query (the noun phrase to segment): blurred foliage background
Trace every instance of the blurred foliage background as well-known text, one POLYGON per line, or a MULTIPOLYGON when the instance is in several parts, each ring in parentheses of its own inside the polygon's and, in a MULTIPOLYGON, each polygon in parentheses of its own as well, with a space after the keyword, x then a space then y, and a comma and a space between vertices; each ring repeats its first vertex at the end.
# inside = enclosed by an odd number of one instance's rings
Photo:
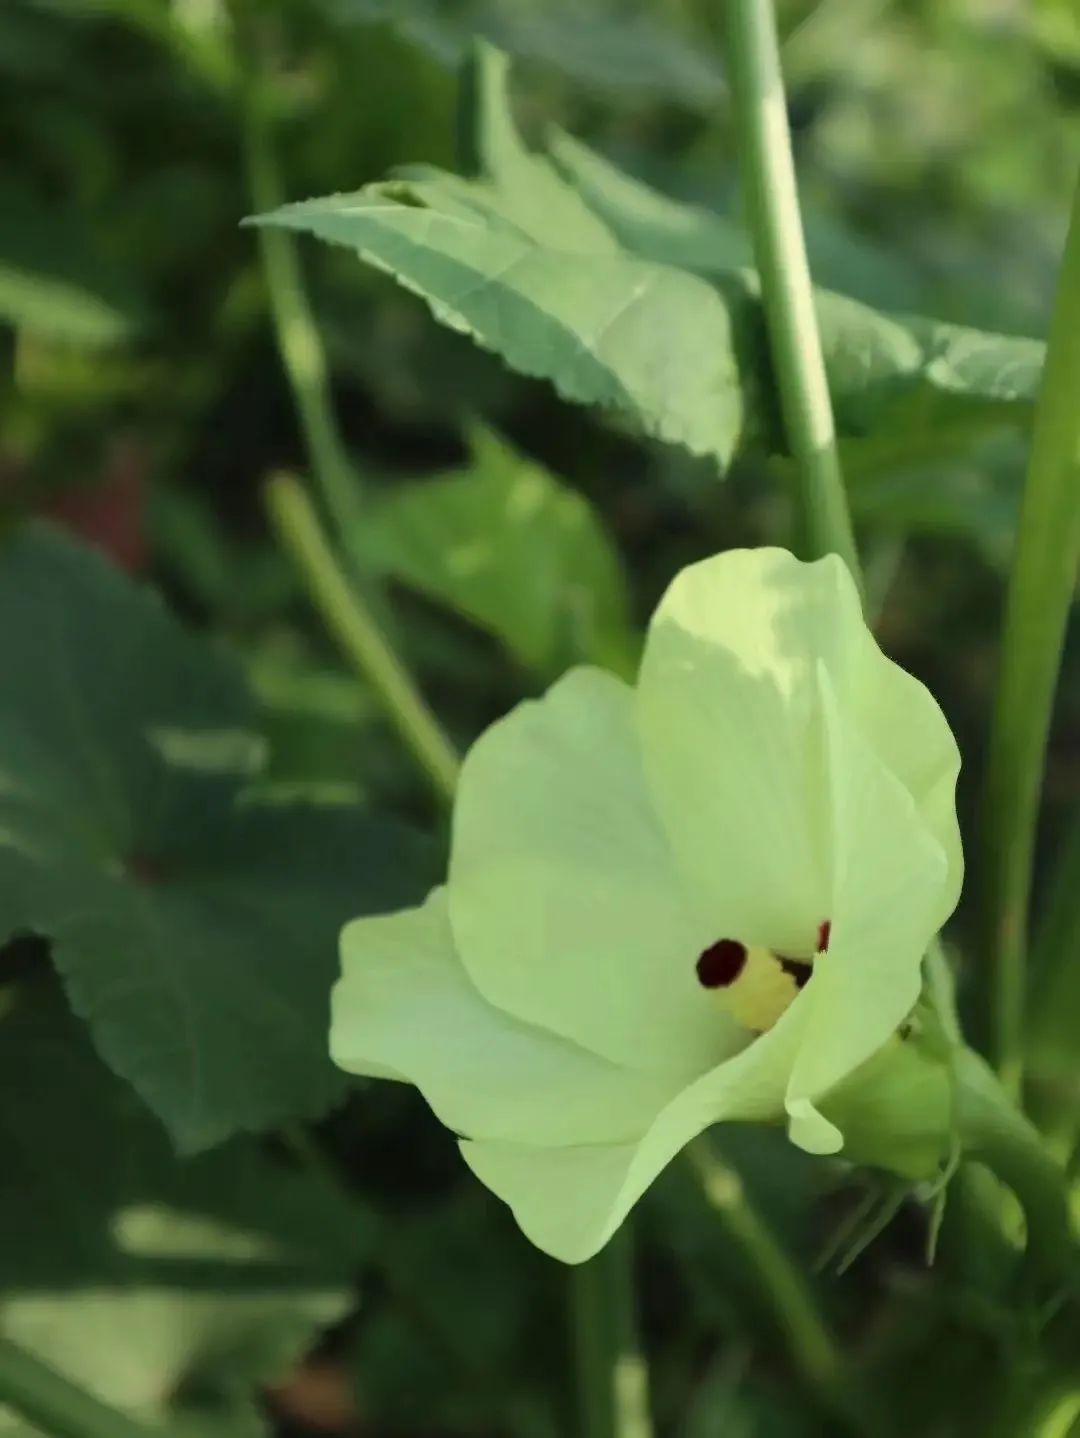
MULTIPOLYGON (((738 231, 740 205, 716 0, 258 0, 247 16, 259 43, 240 47, 223 0, 4 0, 0 24, 0 502, 7 518, 44 514, 162 590, 171 608, 240 661, 261 704, 272 782, 285 792, 373 804, 439 833, 433 804, 364 685, 344 669, 266 528, 259 488, 274 470, 305 471, 305 446, 277 348, 255 234, 239 221, 254 210, 244 152, 243 77, 258 69, 285 198, 352 190, 407 162, 458 165, 458 65, 476 32, 513 56, 515 113, 528 137, 553 121, 664 193, 717 210, 738 231)), ((578 658, 632 666, 636 632, 676 568, 719 547, 791 539, 785 486, 759 456, 741 455, 721 480, 714 463, 639 439, 599 412, 572 407, 434 323, 422 304, 342 251, 303 244, 302 265, 330 363, 334 407, 373 510, 365 541, 372 565, 390 577, 395 639, 458 742, 578 658), (501 563, 465 585, 453 555, 494 527, 501 563), (527 519, 515 527, 499 508, 507 473, 536 491, 527 519), (418 486, 451 475, 460 483, 432 505, 418 486)), ((115 1401, 182 1403, 193 1433, 429 1435, 557 1435, 570 1429, 564 1282, 463 1170, 452 1145, 413 1092, 385 1086, 356 1093, 318 1131, 319 1160, 334 1170, 326 1229, 351 1229, 332 1255, 356 1282, 345 1297, 312 1290, 268 1333, 243 1326, 251 1291, 224 1301, 116 1288, 87 1308, 87 1278, 60 1264, 43 1288, 68 1305, 46 1346, 57 1358, 94 1329, 94 1373, 123 1354, 115 1401), (259 1343, 295 1369, 256 1404, 250 1390, 276 1368, 259 1343), (364 1222, 340 1214, 340 1187, 351 1189, 364 1222), (134 1331, 160 1335, 140 1356, 134 1331)), ((1073 0, 794 0, 781 6, 790 106, 815 278, 882 310, 922 313, 1015 336, 1044 336, 1080 139, 1080 21, 1073 0)), ((1015 428, 987 429, 926 456, 917 445, 850 447, 848 475, 883 645, 934 688, 959 736, 966 766, 961 799, 969 835, 1025 447, 1015 428)), ((1077 1386, 1075 1337, 1037 1352, 1000 1318, 986 1256, 955 1247, 927 1269, 920 1216, 903 1212, 844 1279, 814 1279, 854 1366, 879 1392, 899 1431, 933 1434, 1068 1433, 1061 1396, 1077 1386)), ((644 1321, 661 1433, 697 1437, 840 1432, 778 1335, 735 1243, 680 1169, 649 1195, 638 1230, 644 1321)), ((765 1136, 736 1134, 724 1146, 767 1221, 807 1267, 852 1203, 851 1184, 765 1136)), ((1080 654, 1072 636, 1051 749, 1038 898, 1050 935, 1036 959, 1080 943, 1056 913, 1080 870, 1080 654)), ((1048 986, 1040 972, 1032 1069, 1047 1093, 1077 1081, 1060 1059, 1080 1017, 1078 978, 1048 986)), ((12 1083, 49 1085, 29 1019, 29 1058, 12 1083)), ((7 1263, 0 1267, 0 1318, 27 1297, 7 1263)), ((44 964, 24 943, 4 952, 11 973, 44 964)), ((275 1141, 250 1159, 288 1177, 275 1141)), ((960 990, 979 956, 968 947, 960 990)), ((108 1193, 86 1198, 108 1216, 108 1193)))

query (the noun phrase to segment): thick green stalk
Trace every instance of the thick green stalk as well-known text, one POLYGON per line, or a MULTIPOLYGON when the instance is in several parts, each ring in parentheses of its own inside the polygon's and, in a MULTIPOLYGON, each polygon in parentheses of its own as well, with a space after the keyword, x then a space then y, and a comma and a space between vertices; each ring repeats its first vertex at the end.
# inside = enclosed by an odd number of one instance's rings
POLYGON ((7 1339, 0 1339, 0 1402, 9 1406, 32 1425, 55 1438, 160 1438, 166 1438, 166 1431, 156 1426, 152 1429, 126 1416, 76 1385, 33 1354, 7 1339))
POLYGON ((1039 1134, 1019 1110, 992 1069, 972 1050, 962 1046, 953 1052, 955 1117, 957 1136, 966 1157, 984 1162, 1015 1194, 1024 1211, 1026 1234, 1026 1264, 1038 1281, 1056 1288, 1073 1283, 1075 1264, 1074 1236, 1062 1169, 1049 1154, 1039 1134))
POLYGON ((357 672, 374 690, 393 725, 442 800, 451 801, 460 767, 457 753, 376 621, 357 588, 342 571, 305 489, 290 476, 278 475, 269 481, 265 495, 268 514, 280 543, 291 556, 326 627, 357 672))
POLYGON ((1080 553, 1080 190, 1078 186, 1055 301, 1044 372, 1035 413, 1031 449, 1008 592, 1001 658, 985 784, 983 819, 985 929, 991 972, 992 1047, 999 1071, 1011 1092, 1019 1092, 1026 988, 1026 939, 1035 837, 1047 739, 1068 614, 1074 597, 1080 553))
POLYGON ((636 1329, 633 1266, 633 1239, 629 1224, 625 1224, 601 1252, 591 1260, 570 1270, 572 1321, 578 1397, 578 1438, 652 1438, 647 1366, 640 1353, 636 1329))
MULTIPOLYGON (((845 560, 861 591, 863 579, 844 487, 799 207, 775 19, 771 0, 729 0, 726 12, 729 68, 742 175, 755 257, 788 446, 794 461, 806 544, 813 556, 836 552, 845 560)), ((845 1396, 844 1366, 841 1355, 807 1285, 747 1199, 738 1176, 720 1161, 704 1136, 687 1150, 709 1199, 756 1272, 796 1366, 824 1404, 848 1426, 860 1427, 845 1396)))
POLYGON ((727 0, 728 61, 743 182, 758 274, 788 445, 794 460, 807 545, 814 556, 836 551, 844 560, 861 586, 861 572, 839 461, 831 404, 815 310, 798 199, 772 0, 727 0))

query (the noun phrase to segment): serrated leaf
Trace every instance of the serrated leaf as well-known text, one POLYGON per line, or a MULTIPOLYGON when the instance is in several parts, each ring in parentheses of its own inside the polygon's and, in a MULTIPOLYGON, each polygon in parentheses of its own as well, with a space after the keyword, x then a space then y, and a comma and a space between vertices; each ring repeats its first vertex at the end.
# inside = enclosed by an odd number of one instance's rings
MULTIPOLYGON (((721 218, 663 197, 562 135, 549 144, 554 167, 525 150, 511 120, 503 70, 488 52, 481 52, 473 132, 481 176, 470 181, 426 168, 407 171, 408 179, 280 209, 256 221, 295 229, 347 247, 425 300, 438 320, 498 354, 518 372, 550 381, 564 398, 622 412, 648 434, 725 463, 750 435, 775 453, 783 450, 773 407, 759 402, 773 387, 760 340, 765 326, 745 240, 721 218)), ((1038 341, 984 333, 920 317, 888 315, 840 294, 817 290, 816 302, 829 381, 841 437, 894 436, 893 457, 903 464, 909 444, 923 453, 954 445, 956 432, 1023 423, 1036 389, 1044 348, 1038 341)))
POLYGON ((727 462, 737 444, 744 416, 730 303, 716 288, 694 275, 623 254, 579 254, 538 245, 504 221, 465 218, 425 208, 418 188, 399 183, 372 186, 362 192, 285 206, 255 221, 311 234, 349 248, 426 301, 437 319, 498 354, 519 373, 549 380, 564 399, 611 408, 631 417, 650 435, 727 462))
POLYGON ((180 629, 156 599, 87 551, 42 528, 11 537, 0 551, 0 667, 9 690, 0 718, 0 937, 27 930, 48 937, 72 1005, 84 1017, 105 1060, 133 1084, 185 1150, 203 1148, 239 1129, 259 1129, 324 1109, 342 1089, 326 1053, 328 993, 336 971, 336 934, 350 915, 413 900, 427 879, 421 846, 408 832, 349 808, 241 802, 250 767, 253 712, 235 664, 180 629))
MULTIPOLYGON (((317 1179, 270 1158, 252 1140, 241 1140, 191 1162, 176 1161, 160 1128, 125 1085, 108 1073, 50 985, 20 990, 0 1026, 0 1130, 5 1158, 0 1174, 0 1251, 4 1281, 0 1305, 0 1333, 21 1343, 110 1404, 155 1424, 167 1418, 170 1432, 209 1434, 265 1433, 253 1403, 257 1387, 282 1375, 325 1325, 341 1317, 350 1300, 341 1278, 372 1239, 361 1214, 317 1179)), ((0 1408, 0 1433, 12 1437, 36 1431, 0 1408)))
POLYGON ((920 316, 887 315, 839 294, 817 291, 816 306, 829 382, 842 432, 855 435, 873 433, 876 439, 889 429, 911 431, 916 442, 935 428, 947 429, 965 419, 980 419, 991 424, 1023 422, 1036 394, 1045 348, 1043 342, 1019 337, 990 334, 920 316))
POLYGON ((464 615, 500 638, 524 665, 550 672, 575 660, 591 660, 625 669, 631 645, 626 589, 617 556, 588 502, 541 467, 526 460, 489 432, 478 431, 473 437, 474 462, 470 469, 396 489, 365 519, 363 542, 375 565, 464 615))
MULTIPOLYGON (((818 287, 815 297, 827 372, 841 433, 855 435, 871 433, 880 445, 885 433, 905 433, 925 445, 925 435, 953 430, 964 424, 1017 420, 1034 399, 1046 348, 1041 341, 984 332, 926 317, 886 314, 848 296, 818 287)), ((623 172, 572 137, 555 130, 548 141, 554 163, 628 250, 650 259, 705 275, 730 276, 753 267, 752 249, 742 229, 706 209, 671 199, 623 172)))

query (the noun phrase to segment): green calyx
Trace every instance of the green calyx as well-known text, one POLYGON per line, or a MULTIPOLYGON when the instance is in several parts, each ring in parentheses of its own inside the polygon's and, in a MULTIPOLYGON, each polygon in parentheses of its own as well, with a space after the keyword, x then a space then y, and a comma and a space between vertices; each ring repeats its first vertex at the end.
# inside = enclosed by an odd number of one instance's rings
POLYGON ((821 1106, 823 1114, 845 1134, 843 1157, 856 1164, 883 1170, 913 1184, 930 1185, 939 1193, 961 1161, 981 1163, 1015 1194, 1024 1214, 1026 1268, 1043 1284, 1068 1282, 1073 1242, 1063 1171, 1049 1154, 1041 1138, 1015 1104, 985 1060, 957 1037, 949 1038, 941 1030, 930 1007, 922 1002, 902 1030, 828 1096, 821 1106))

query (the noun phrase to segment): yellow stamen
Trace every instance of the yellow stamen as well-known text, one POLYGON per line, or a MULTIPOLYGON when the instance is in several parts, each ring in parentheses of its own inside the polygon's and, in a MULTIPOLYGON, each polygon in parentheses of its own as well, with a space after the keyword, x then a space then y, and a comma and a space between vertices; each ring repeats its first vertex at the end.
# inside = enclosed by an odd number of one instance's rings
POLYGON ((725 987, 714 989, 714 997, 739 1023, 757 1032, 763 1032, 772 1027, 794 999, 799 990, 794 977, 784 969, 774 954, 767 948, 752 946, 747 948, 745 961, 736 979, 725 987))

